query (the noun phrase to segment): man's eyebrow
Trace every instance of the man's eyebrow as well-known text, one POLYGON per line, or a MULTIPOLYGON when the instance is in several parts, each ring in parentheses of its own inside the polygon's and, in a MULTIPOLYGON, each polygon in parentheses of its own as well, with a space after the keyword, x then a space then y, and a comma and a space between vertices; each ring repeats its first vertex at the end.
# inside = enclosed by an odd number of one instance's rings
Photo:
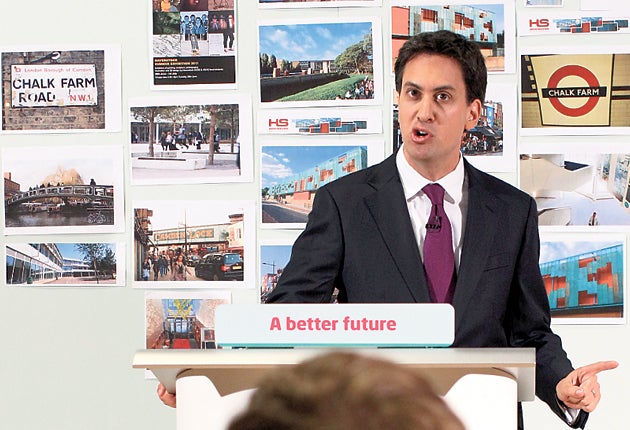
MULTIPOLYGON (((433 92, 438 92, 446 90, 452 91, 456 89, 455 88, 454 86, 449 84, 445 84, 429 89, 433 92)), ((403 83, 402 87, 411 87, 415 89, 426 91, 427 90, 420 85, 419 85, 411 81, 408 81, 403 83)))

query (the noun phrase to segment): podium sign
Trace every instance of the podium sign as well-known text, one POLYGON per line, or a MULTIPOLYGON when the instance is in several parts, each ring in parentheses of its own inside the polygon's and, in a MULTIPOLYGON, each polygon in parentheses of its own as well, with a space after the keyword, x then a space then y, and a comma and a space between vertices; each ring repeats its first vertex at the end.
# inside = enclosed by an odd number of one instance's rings
POLYGON ((446 347, 452 344, 454 337, 454 308, 448 304, 423 304, 232 304, 219 306, 215 312, 215 329, 217 345, 223 347, 299 347, 332 346, 355 347, 446 347))

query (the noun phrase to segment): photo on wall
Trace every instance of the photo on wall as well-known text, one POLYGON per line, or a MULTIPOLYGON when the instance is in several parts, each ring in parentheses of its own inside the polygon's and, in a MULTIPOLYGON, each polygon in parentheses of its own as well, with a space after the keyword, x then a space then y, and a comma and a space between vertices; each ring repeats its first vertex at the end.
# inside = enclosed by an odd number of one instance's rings
POLYGON ((254 282, 255 265, 253 261, 255 237, 254 201, 178 200, 146 201, 133 201, 134 227, 133 286, 137 288, 159 288, 163 289, 194 288, 244 287, 254 282))
POLYGON ((130 137, 131 177, 133 185, 248 182, 253 180, 253 158, 251 102, 248 96, 234 95, 233 96, 148 98, 131 99, 129 117, 131 133, 130 137))
POLYGON ((0 61, 3 87, 2 100, 2 125, 0 133, 57 133, 88 132, 115 132, 121 130, 121 59, 120 46, 112 45, 94 45, 89 47, 65 46, 33 46, 9 47, 0 49, 0 61))
POLYGON ((151 85, 152 89, 169 89, 236 88, 238 39, 235 0, 161 0, 153 0, 149 19, 151 31, 150 39, 152 58, 152 74, 151 85))
POLYGON ((551 308, 552 324, 625 324, 625 272, 626 250, 625 240, 620 238, 618 234, 596 234, 588 233, 567 235, 559 233, 544 233, 541 238, 540 268, 551 308))
POLYGON ((445 2, 426 0, 392 0, 391 13, 392 26, 391 41, 391 68, 392 72, 399 51, 405 41, 414 36, 423 32, 431 32, 441 30, 449 30, 461 35, 477 43, 485 59, 487 69, 489 73, 512 73, 516 72, 515 53, 515 42, 516 36, 514 23, 515 9, 513 0, 479 0, 475 1, 457 0, 445 2))
POLYGON ((267 107, 309 106, 347 106, 378 105, 382 100, 383 88, 380 23, 376 20, 357 20, 297 21, 290 22, 258 24, 260 101, 267 107))
POLYGON ((257 112, 258 134, 291 135, 314 136, 340 136, 374 134, 383 133, 382 109, 364 108, 335 108, 333 113, 330 108, 292 108, 290 109, 265 109, 257 112))
POLYGON ((304 0, 297 2, 294 0, 258 0, 259 8, 306 8, 329 7, 356 7, 363 6, 370 7, 381 6, 383 0, 304 0))
POLYGON ((86 146, 32 147, 26 152, 24 147, 5 147, 2 152, 2 163, 4 178, 5 210, 5 234, 84 233, 111 233, 124 231, 123 172, 122 146, 86 146))
POLYGON ((587 53, 582 47, 566 46, 561 48, 541 47, 534 49, 523 49, 520 57, 521 67, 521 101, 520 134, 525 136, 538 135, 599 135, 626 134, 630 132, 630 117, 626 113, 630 107, 630 101, 625 95, 625 88, 630 84, 630 80, 625 72, 626 65, 630 59, 627 47, 618 48, 613 52, 610 47, 600 46, 596 53, 587 53))
POLYGON ((6 244, 5 248, 6 264, 6 284, 12 286, 45 287, 108 287, 125 285, 125 245, 121 243, 87 242, 76 242, 30 243, 16 242, 6 244))
POLYGON ((261 149, 261 220, 263 228, 304 228, 317 190, 336 179, 366 168, 382 160, 383 142, 374 141, 370 142, 366 139, 356 140, 344 139, 346 145, 337 145, 338 140, 332 139, 325 143, 311 143, 284 145, 263 143, 261 149))
POLYGON ((174 349, 195 350, 216 349, 215 334, 215 311, 218 306, 231 303, 231 296, 229 292, 218 292, 146 291, 145 296, 145 349, 174 349))
POLYGON ((266 303, 268 297, 275 288, 282 273, 290 258, 292 247, 294 240, 288 240, 276 239, 274 240, 261 240, 259 248, 259 257, 260 303, 266 303))
POLYGON ((611 10, 602 9, 596 13, 589 12, 557 11, 545 10, 518 14, 518 31, 520 36, 539 36, 562 35, 567 37, 567 45, 578 40, 582 41, 581 37, 587 35, 626 34, 630 32, 628 11, 616 14, 611 10))
POLYGON ((625 229, 630 228, 630 193, 628 173, 630 164, 630 154, 576 153, 536 154, 520 154, 519 169, 519 188, 535 198, 538 210, 538 222, 541 227, 548 226, 580 227, 582 229, 625 229))

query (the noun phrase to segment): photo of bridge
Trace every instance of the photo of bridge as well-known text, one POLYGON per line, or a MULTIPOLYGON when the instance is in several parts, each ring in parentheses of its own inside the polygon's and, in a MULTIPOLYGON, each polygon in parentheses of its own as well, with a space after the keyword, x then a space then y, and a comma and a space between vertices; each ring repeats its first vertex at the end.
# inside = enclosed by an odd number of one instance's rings
POLYGON ((34 154, 27 154, 15 148, 8 148, 3 151, 4 196, 5 226, 8 231, 14 230, 20 232, 32 228, 40 232, 41 228, 64 229, 74 232, 82 227, 84 231, 101 231, 112 228, 117 222, 116 208, 123 206, 117 203, 116 189, 122 189, 119 185, 123 178, 115 178, 122 175, 121 161, 112 158, 116 151, 109 150, 105 156, 97 148, 88 155, 87 148, 75 148, 71 151, 53 151, 45 149, 34 154))

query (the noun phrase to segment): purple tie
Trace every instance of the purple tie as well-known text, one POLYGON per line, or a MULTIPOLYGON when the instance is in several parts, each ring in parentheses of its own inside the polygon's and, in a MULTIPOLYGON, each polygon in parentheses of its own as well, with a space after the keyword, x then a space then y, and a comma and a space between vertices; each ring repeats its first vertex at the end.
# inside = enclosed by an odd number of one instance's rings
POLYGON ((438 184, 433 183, 425 186, 422 190, 428 196, 432 203, 430 214, 426 226, 426 232, 423 249, 424 266, 432 302, 448 303, 452 301, 455 284, 454 256, 451 226, 443 207, 444 189, 438 184))

